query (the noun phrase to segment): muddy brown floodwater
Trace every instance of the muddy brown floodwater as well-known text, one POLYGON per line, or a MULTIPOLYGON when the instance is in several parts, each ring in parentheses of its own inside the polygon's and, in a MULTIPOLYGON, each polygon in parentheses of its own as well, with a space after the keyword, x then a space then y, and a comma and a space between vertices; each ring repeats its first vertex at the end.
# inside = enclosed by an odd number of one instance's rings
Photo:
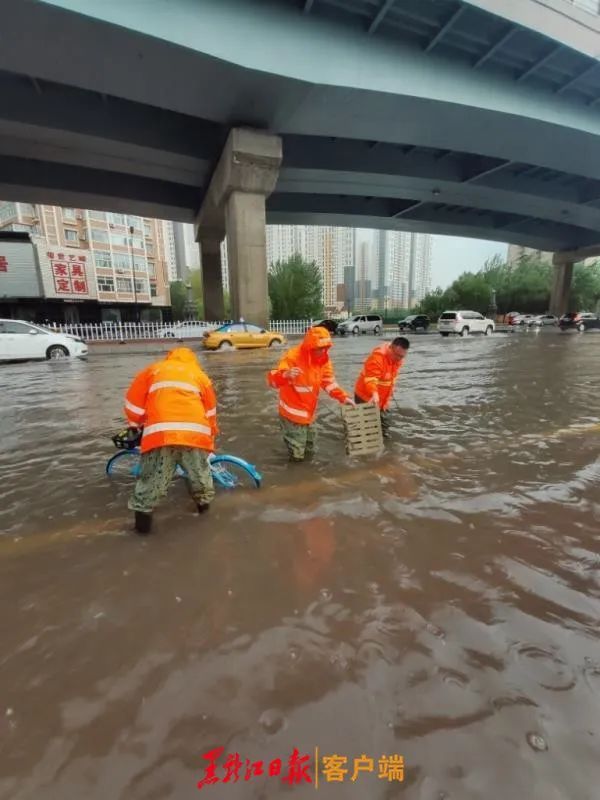
MULTIPOLYGON (((287 465, 278 432, 275 395, 266 387, 265 372, 278 356, 272 351, 201 356, 218 392, 222 450, 254 460, 266 477, 262 490, 220 493, 208 516, 198 518, 180 480, 158 512, 153 537, 136 538, 126 506, 130 485, 104 477, 104 463, 114 450, 108 436, 121 426, 121 395, 135 372, 153 356, 93 354, 87 362, 10 365, 1 367, 0 443, 0 798, 14 800, 179 800, 196 797, 231 798, 313 797, 314 783, 288 784, 282 780, 292 750, 309 755, 312 780, 317 747, 322 797, 429 800, 598 800, 600 796, 600 611, 598 533, 600 522, 600 335, 544 333, 448 341, 436 336, 416 336, 396 392, 394 439, 382 457, 351 461, 345 456, 338 406, 323 395, 318 459, 311 465, 287 465), (196 788, 205 775, 203 754, 218 747, 252 761, 264 760, 264 774, 196 788), (403 756, 404 781, 378 777, 381 755, 403 756), (323 758, 333 754, 348 758, 342 782, 329 781, 323 758), (281 776, 268 776, 268 763, 279 757, 284 761, 281 776), (354 758, 367 758, 354 781, 354 758)), ((333 356, 339 382, 349 389, 374 338, 336 341, 333 356)))

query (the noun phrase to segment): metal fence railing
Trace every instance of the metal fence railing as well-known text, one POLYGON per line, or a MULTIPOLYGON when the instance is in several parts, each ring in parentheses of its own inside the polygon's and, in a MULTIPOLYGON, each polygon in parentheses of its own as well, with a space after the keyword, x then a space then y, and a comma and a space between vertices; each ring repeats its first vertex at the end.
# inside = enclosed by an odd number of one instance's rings
MULTIPOLYGON (((54 324, 47 326, 53 330, 79 338, 85 341, 137 341, 141 340, 202 338, 204 332, 211 330, 225 323, 221 322, 208 322, 190 321, 178 323, 129 322, 101 323, 86 323, 54 324)), ((296 335, 303 334, 307 328, 312 324, 312 320, 280 320, 269 323, 269 329, 288 335, 296 335)))

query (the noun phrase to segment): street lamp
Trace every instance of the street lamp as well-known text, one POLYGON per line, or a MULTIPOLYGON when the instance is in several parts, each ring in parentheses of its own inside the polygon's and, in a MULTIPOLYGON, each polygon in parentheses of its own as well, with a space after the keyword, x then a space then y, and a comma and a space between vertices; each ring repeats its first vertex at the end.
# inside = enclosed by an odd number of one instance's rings
POLYGON ((488 309, 488 314, 491 318, 495 320, 497 313, 496 291, 493 287, 491 289, 490 301, 488 309))
POLYGON ((129 241, 130 243, 131 263, 132 279, 133 285, 134 303, 134 307, 135 321, 139 323, 139 311, 138 306, 136 286, 135 271, 135 266, 133 250, 133 242, 134 226, 130 224, 129 229, 130 237, 129 241))

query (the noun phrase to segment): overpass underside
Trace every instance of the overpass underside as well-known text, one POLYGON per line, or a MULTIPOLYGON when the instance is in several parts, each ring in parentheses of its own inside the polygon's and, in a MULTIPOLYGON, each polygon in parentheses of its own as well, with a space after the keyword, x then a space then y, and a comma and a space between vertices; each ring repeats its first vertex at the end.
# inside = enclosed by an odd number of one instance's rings
MULTIPOLYGON (((131 2, 97 4, 88 0, 0 0, 3 40, 0 50, 0 198, 120 211, 196 223, 204 253, 206 291, 215 317, 222 312, 215 243, 227 234, 232 254, 232 282, 237 313, 264 323, 266 311, 265 263, 263 222, 352 225, 486 238, 558 252, 594 254, 600 241, 600 70, 588 43, 600 40, 600 24, 570 14, 564 42, 531 28, 525 20, 496 15, 464 0, 396 0, 300 1, 206 0, 201 5, 183 0, 157 0, 140 16, 131 2), (230 169, 238 146, 247 171, 230 169), (256 136, 233 141, 238 128, 257 130, 256 136)), ((540 28, 554 33, 555 14, 542 10, 540 28)), ((565 281, 555 281, 562 294, 554 297, 555 311, 565 304, 565 281)), ((523 10, 536 3, 523 0, 523 10)))

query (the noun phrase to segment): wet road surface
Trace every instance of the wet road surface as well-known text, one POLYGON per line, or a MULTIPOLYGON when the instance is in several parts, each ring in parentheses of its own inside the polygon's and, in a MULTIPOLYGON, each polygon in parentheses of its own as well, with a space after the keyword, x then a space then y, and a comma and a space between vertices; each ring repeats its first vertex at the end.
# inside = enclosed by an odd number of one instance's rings
MULTIPOLYGON (((220 745, 245 760, 287 759, 294 748, 313 754, 346 756, 351 774, 355 756, 373 757, 375 770, 337 784, 320 776, 319 791, 324 797, 423 800, 597 800, 600 796, 600 625, 598 532, 600 521, 600 336, 551 333, 451 340, 416 335, 396 392, 394 440, 382 457, 350 461, 344 453, 339 407, 322 394, 318 459, 311 465, 288 465, 278 431, 275 394, 266 387, 265 374, 278 353, 254 351, 201 356, 219 399, 220 449, 253 460, 265 474, 261 491, 221 493, 207 517, 196 516, 180 480, 156 514, 156 534, 144 540, 133 535, 126 503, 131 485, 104 477, 104 460, 115 451, 108 437, 121 427, 121 396, 134 373, 154 357, 141 355, 94 355, 86 362, 12 365, 1 367, 0 482, 0 798, 15 800, 160 800, 194 797, 257 798, 314 796, 312 783, 290 787, 268 775, 196 789, 204 774, 202 754, 220 745), (378 760, 382 754, 401 754, 406 764, 403 783, 378 778, 378 760)), ((336 341, 333 356, 339 382, 350 390, 363 357, 377 342, 367 337, 336 341)))

